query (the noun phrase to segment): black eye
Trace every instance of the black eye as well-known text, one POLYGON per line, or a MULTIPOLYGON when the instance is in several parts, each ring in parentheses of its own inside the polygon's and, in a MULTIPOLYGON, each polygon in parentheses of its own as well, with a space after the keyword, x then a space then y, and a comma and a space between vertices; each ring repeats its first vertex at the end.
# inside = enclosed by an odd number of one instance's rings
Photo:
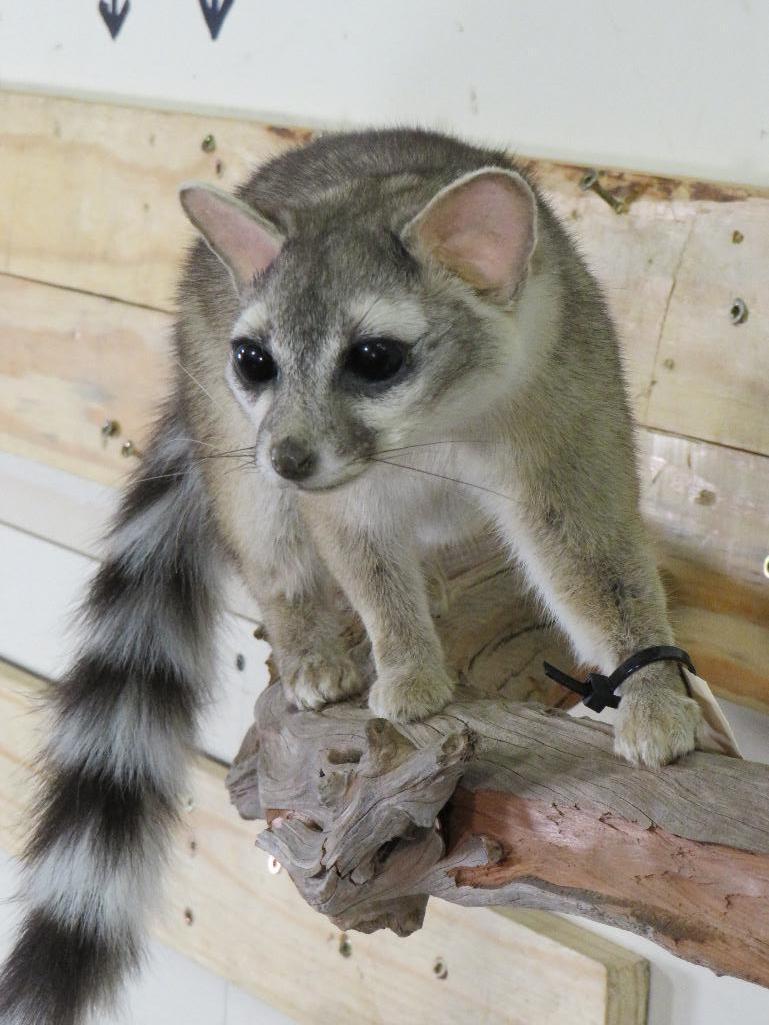
POLYGON ((276 365, 271 355, 262 345, 252 339, 237 339, 233 344, 233 356, 236 369, 242 381, 248 385, 257 385, 266 383, 275 378, 277 371, 276 365))
POLYGON ((379 382, 384 381, 396 375, 404 363, 405 354, 403 344, 390 338, 368 338, 351 345, 345 363, 345 370, 368 382, 379 382))

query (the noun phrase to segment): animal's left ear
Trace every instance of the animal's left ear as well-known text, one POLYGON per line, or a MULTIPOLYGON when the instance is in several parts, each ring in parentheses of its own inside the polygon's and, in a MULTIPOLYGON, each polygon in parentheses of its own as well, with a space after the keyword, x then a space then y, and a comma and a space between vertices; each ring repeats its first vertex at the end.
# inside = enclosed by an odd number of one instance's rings
POLYGON ((520 175, 512 171, 491 167, 467 174, 439 192, 404 229, 403 242, 417 257, 432 258, 480 292, 501 303, 508 302, 523 282, 536 241, 536 201, 532 190, 520 175))

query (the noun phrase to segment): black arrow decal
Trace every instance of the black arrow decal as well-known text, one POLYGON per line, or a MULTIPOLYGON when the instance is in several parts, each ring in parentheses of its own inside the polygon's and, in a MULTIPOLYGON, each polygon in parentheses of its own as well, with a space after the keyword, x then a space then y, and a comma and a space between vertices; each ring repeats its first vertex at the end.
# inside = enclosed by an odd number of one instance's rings
POLYGON ((235 0, 199 0, 201 9, 207 24, 212 39, 216 40, 225 19, 235 0))
POLYGON ((116 38, 130 9, 130 0, 125 0, 122 9, 119 10, 119 0, 100 0, 99 5, 99 11, 108 28, 113 40, 116 38))

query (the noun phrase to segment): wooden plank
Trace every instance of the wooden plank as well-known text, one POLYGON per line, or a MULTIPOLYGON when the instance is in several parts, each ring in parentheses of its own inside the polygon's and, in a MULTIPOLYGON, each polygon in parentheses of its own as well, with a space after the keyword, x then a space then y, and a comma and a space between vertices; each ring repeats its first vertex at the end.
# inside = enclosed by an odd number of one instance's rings
MULTIPOLYGON (((154 932, 160 939, 307 1025, 357 1025, 361 1022, 410 1022, 416 1011, 423 1025, 464 1025, 473 1020, 508 1025, 537 1021, 555 1025, 642 1025, 646 1020, 648 965, 643 959, 562 919, 532 912, 500 915, 477 909, 458 909, 434 901, 424 929, 405 941, 390 934, 350 934, 348 956, 340 955, 340 934, 302 901, 285 873, 269 874, 265 857, 253 850, 254 824, 243 822, 227 804, 221 768, 201 761, 193 773, 192 806, 180 832, 173 861, 170 893, 154 932), (434 971, 439 959, 447 975, 434 971)), ((35 718, 28 713, 40 686, 21 672, 0 664, 0 846, 15 853, 19 849, 19 823, 30 792, 24 782, 36 743, 35 718)))
MULTIPOLYGON (((167 342, 170 319, 167 315, 94 296, 85 295, 0 275, 0 449, 113 486, 125 476, 126 462, 120 455, 121 442, 130 436, 141 446, 155 407, 166 391, 170 365, 167 342), (99 429, 106 418, 116 418, 123 428, 120 437, 105 442, 99 429)), ((769 463, 759 456, 652 431, 639 430, 642 481, 654 484, 647 492, 645 511, 663 537, 669 533, 690 561, 712 565, 714 569, 755 586, 758 593, 766 593, 762 568, 769 525, 769 463)))
POLYGON ((769 581, 764 573, 764 562, 769 554, 769 462, 768 458, 653 431, 638 432, 643 490, 642 511, 656 541, 677 639, 692 655, 698 670, 721 696, 766 710, 769 699, 769 581))
POLYGON ((764 453, 769 452, 769 344, 769 287, 769 202, 750 198, 735 205, 727 202, 703 203, 688 235, 661 333, 645 422, 665 429, 764 453), (748 310, 747 321, 738 325, 731 324, 730 311, 736 297, 744 300, 748 310), (736 230, 741 242, 732 242, 736 230))
POLYGON ((626 215, 617 216, 608 204, 591 192, 575 194, 574 187, 584 168, 532 160, 532 171, 541 181, 556 211, 573 226, 586 260, 604 288, 623 343, 627 375, 636 416, 645 425, 763 453, 769 453, 769 422, 764 412, 769 401, 769 352, 764 342, 769 332, 769 314, 765 284, 769 267, 769 193, 765 190, 613 171, 601 175, 603 187, 631 201, 626 215), (728 315, 736 297, 745 299, 750 313, 746 322, 735 329, 728 315))
MULTIPOLYGON (((769 464, 767 458, 673 435, 643 429, 637 433, 643 493, 642 511, 668 553, 734 581, 750 590, 752 602, 728 606, 765 623, 766 618, 760 605, 753 607, 752 600, 768 599, 769 589, 763 570, 763 563, 769 549, 769 464)), ((725 608, 729 600, 727 594, 712 595, 713 607, 725 608)))
MULTIPOLYGON (((601 176, 606 188, 631 199, 627 214, 619 216, 594 193, 579 191, 583 167, 530 160, 529 165, 555 209, 573 227, 588 261, 604 286, 623 339, 631 394, 639 421, 653 426, 769 454, 769 429, 763 410, 768 399, 765 336, 769 312, 764 301, 768 256, 769 191, 614 171, 601 176), (728 309, 736 295, 746 298, 751 313, 738 330, 729 323, 728 309), (744 242, 732 244, 732 231, 742 231, 744 242)), ((0 156, 0 269, 43 282, 59 284, 166 310, 171 308, 179 257, 191 233, 179 210, 175 188, 190 176, 231 186, 264 158, 311 137, 309 132, 225 118, 130 108, 6 92, 0 96, 0 156), (210 134, 216 141, 214 152, 204 152, 200 144, 210 134)))
POLYGON ((687 209, 677 218, 663 217, 659 200, 640 199, 630 207, 627 215, 617 216, 609 205, 590 192, 580 192, 577 184, 585 168, 563 168, 548 163, 541 171, 534 162, 532 168, 553 207, 573 233, 590 268, 602 285, 621 339, 627 381, 634 412, 640 422, 644 423, 657 358, 660 336, 666 319, 668 302, 691 226, 693 210, 687 209))
POLYGON ((229 186, 242 179, 253 165, 305 138, 308 133, 235 120, 4 92, 0 94, 0 196, 4 197, 0 227, 0 268, 9 273, 163 309, 172 309, 177 268, 185 241, 193 237, 176 200, 178 185, 185 179, 203 179, 229 186), (216 142, 214 152, 205 152, 201 143, 211 134, 216 142))
POLYGON ((171 320, 166 314, 84 294, 0 275, 0 448, 103 482, 116 485, 125 475, 128 462, 119 454, 122 441, 129 437, 140 447, 143 443, 156 406, 168 388, 170 357, 167 335, 171 320), (107 417, 116 419, 121 425, 121 436, 105 441, 99 430, 107 417))

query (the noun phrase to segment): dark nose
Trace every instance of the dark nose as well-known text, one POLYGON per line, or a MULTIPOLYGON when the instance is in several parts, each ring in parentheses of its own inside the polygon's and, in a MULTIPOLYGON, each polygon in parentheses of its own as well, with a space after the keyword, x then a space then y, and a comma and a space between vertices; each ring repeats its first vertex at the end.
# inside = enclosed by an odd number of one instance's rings
POLYGON ((291 437, 287 437, 273 445, 270 454, 271 462, 274 469, 279 475, 287 479, 296 481, 306 479, 313 471, 316 461, 316 456, 305 444, 291 437))

